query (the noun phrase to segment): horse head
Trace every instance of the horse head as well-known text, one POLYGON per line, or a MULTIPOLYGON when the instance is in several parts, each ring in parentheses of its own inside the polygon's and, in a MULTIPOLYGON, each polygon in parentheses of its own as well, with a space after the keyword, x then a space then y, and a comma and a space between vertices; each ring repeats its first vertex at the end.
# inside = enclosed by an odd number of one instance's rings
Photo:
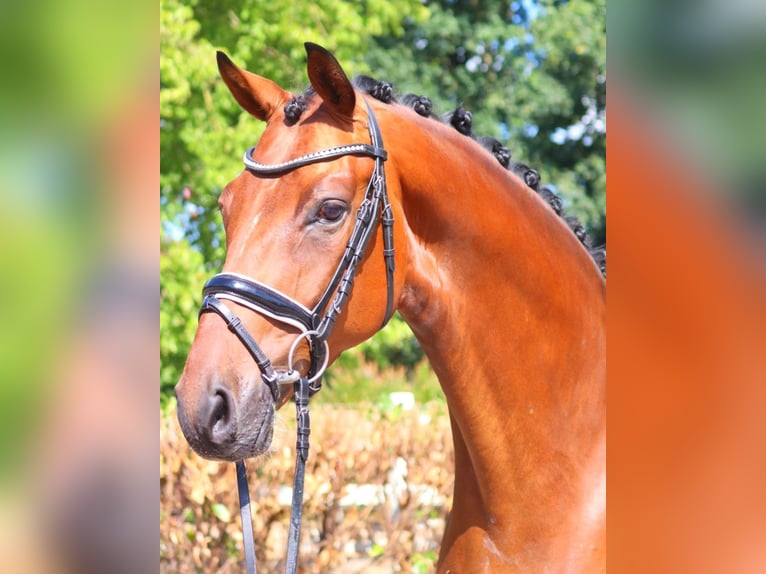
MULTIPOLYGON (((354 88, 336 59, 321 47, 307 43, 307 68, 312 90, 298 101, 274 82, 238 68, 225 54, 218 52, 218 66, 222 78, 241 108, 268 124, 258 144, 245 154, 246 169, 225 187, 218 200, 226 235, 226 257, 222 273, 208 283, 198 329, 177 389, 179 419, 184 434, 195 451, 204 457, 232 461, 262 454, 270 447, 275 411, 291 397, 294 378, 304 375, 316 384, 326 366, 342 352, 376 333, 390 316, 404 284, 401 268, 394 273, 393 248, 393 221, 401 212, 396 178, 385 179, 383 165, 386 155, 371 108, 354 88)), ((397 260, 406 257, 405 241, 397 240, 397 260)))

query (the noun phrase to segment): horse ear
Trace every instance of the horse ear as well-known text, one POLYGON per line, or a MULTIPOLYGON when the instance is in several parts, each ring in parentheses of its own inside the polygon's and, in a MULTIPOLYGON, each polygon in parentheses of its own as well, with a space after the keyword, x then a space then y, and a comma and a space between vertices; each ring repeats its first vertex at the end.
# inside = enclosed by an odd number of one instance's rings
POLYGON ((275 110, 291 99, 291 94, 270 80, 241 69, 234 64, 228 56, 221 51, 217 51, 217 62, 220 75, 234 97, 241 107, 260 120, 267 121, 275 110))
POLYGON ((353 86, 335 57, 327 50, 316 44, 308 42, 304 44, 308 56, 307 69, 309 78, 312 86, 326 104, 338 115, 348 118, 352 117, 356 99, 353 86))

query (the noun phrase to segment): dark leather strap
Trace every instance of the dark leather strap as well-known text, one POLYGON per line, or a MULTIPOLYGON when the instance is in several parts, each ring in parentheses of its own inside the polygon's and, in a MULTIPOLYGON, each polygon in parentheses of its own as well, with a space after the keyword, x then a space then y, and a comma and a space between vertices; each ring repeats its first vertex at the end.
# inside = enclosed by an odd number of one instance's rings
MULTIPOLYGON (((307 378, 302 377, 294 385, 297 423, 296 460, 290 518, 286 564, 285 570, 286 574, 295 574, 297 570, 303 505, 304 489, 305 467, 309 452, 310 421, 309 408, 309 384, 307 378)), ((255 550, 249 492, 244 461, 236 461, 238 491, 240 506, 240 515, 244 533, 244 548, 247 574, 256 574, 255 550)))
MULTIPOLYGON (((381 182, 378 189, 380 203, 382 208, 381 219, 383 230, 384 252, 384 259, 386 263, 387 285, 387 304, 381 328, 385 326, 393 314, 393 294, 395 263, 395 252, 393 244, 394 238, 393 233, 394 219, 391 205, 388 198, 385 174, 382 161, 385 157, 380 160, 376 160, 375 175, 381 178, 381 182)), ((383 147, 382 135, 376 118, 367 103, 369 128, 372 145, 379 148, 383 147)))
POLYGON ((286 574, 293 574, 297 571, 303 503, 305 467, 309 451, 310 420, 309 411, 309 387, 307 379, 302 377, 298 382, 294 383, 297 423, 296 460, 288 542, 286 566, 285 570, 286 574))
POLYGON ((240 340, 251 355, 259 368, 262 379, 269 388, 272 394, 275 403, 279 403, 279 387, 276 374, 269 359, 261 349, 253 338, 242 324, 240 319, 222 302, 214 296, 207 295, 203 298, 203 302, 200 311, 200 315, 207 311, 214 311, 223 318, 228 327, 240 340))
POLYGON ((360 155, 387 160, 387 153, 383 148, 376 145, 360 144, 351 144, 326 149, 315 152, 278 164, 263 164, 253 159, 252 154, 256 148, 251 146, 244 154, 243 161, 247 169, 261 176, 269 176, 282 175, 297 168, 316 163, 335 159, 348 155, 360 155))
POLYGON ((241 522, 243 526, 243 534, 244 550, 246 562, 246 570, 247 574, 256 574, 255 550, 249 492, 245 466, 244 461, 236 461, 236 470, 239 500, 241 522))
POLYGON ((252 279, 237 274, 227 273, 221 273, 211 278, 205 285, 203 289, 203 295, 214 295, 229 296, 237 302, 241 302, 256 311, 266 315, 276 320, 289 323, 303 330, 312 330, 314 321, 313 313, 295 300, 268 286, 252 279))

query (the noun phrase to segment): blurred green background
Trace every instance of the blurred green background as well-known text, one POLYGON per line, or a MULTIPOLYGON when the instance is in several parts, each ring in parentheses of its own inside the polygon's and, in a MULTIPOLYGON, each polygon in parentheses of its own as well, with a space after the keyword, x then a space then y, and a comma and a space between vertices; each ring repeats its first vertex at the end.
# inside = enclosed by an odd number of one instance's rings
MULTIPOLYGON (((20 456, 29 454, 29 444, 55 405, 62 364, 91 307, 92 289, 110 262, 119 268, 125 238, 112 233, 131 219, 122 208, 127 185, 114 170, 118 124, 145 125, 153 120, 139 115, 138 106, 153 114, 142 102, 154 97, 156 36, 152 35, 154 12, 148 4, 65 0, 61 2, 4 2, 0 8, 0 231, 0 293, 3 303, 0 318, 0 462, 3 478, 7 467, 16 467, 20 456)), ((152 261, 136 254, 132 258, 138 275, 156 274, 152 261)), ((148 171, 140 158, 133 158, 135 175, 148 171)), ((138 205, 144 195, 139 192, 128 203, 138 205)), ((151 141, 144 140, 143 147, 152 155, 151 141)))
MULTIPOLYGON (((314 41, 332 50, 349 75, 366 74, 391 82, 400 95, 411 92, 429 96, 438 112, 445 113, 462 104, 473 113, 475 134, 496 136, 508 146, 514 160, 529 164, 565 198, 565 207, 587 225, 599 243, 605 240, 606 221, 605 128, 606 81, 605 58, 605 0, 539 1, 462 1, 376 0, 361 3, 324 0, 312 3, 250 0, 221 2, 162 0, 160 13, 161 145, 160 207, 161 215, 161 388, 164 403, 179 377, 196 325, 201 286, 221 268, 224 256, 222 227, 216 205, 219 192, 241 169, 241 155, 246 148, 255 144, 264 126, 239 108, 218 76, 214 52, 221 48, 238 64, 297 93, 307 86, 303 41, 314 41)), ((386 329, 353 351, 346 352, 330 371, 329 380, 363 381, 371 363, 377 370, 401 369, 400 386, 413 385, 424 355, 413 335, 397 315, 386 329)), ((358 394, 341 391, 334 396, 350 400, 358 394)), ((367 394, 383 392, 368 387, 367 394)))
POLYGON ((609 2, 609 69, 610 77, 620 96, 628 99, 630 106, 653 120, 654 127, 662 131, 664 143, 695 164, 703 178, 740 209, 739 214, 763 227, 766 211, 766 115, 763 110, 766 99, 766 11, 762 2, 729 2, 714 0, 704 2, 651 0, 642 2, 618 0, 609 2))

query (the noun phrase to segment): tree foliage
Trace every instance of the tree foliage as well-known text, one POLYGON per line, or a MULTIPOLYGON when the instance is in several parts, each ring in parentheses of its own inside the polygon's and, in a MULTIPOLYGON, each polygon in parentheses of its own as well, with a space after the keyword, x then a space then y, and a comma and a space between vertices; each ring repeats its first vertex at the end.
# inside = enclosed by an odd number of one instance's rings
POLYGON ((199 307, 199 296, 206 277, 201 254, 192 248, 186 240, 167 242, 161 248, 160 271, 161 305, 160 314, 161 396, 170 394, 183 368, 190 343, 193 338, 197 324, 197 314, 199 307))
POLYGON ((422 5, 414 0, 377 0, 366 2, 362 11, 353 3, 324 0, 309 3, 280 0, 265 2, 259 0, 183 3, 179 0, 163 0, 161 4, 161 55, 160 68, 161 90, 161 196, 164 225, 181 226, 183 235, 204 254, 205 260, 214 267, 219 266, 224 256, 220 220, 215 209, 218 193, 240 170, 242 151, 256 142, 265 126, 240 109, 218 76, 215 57, 216 49, 224 50, 240 65, 271 79, 287 88, 301 91, 306 83, 304 41, 311 40, 332 47, 337 57, 352 68, 367 71, 362 59, 370 33, 395 37, 402 33, 401 22, 404 17, 420 18, 426 14, 422 5))
MULTIPOLYGON (((280 0, 160 1, 161 148, 162 370, 162 388, 169 388, 178 377, 196 325, 196 308, 203 278, 220 269, 224 256, 222 227, 215 203, 221 189, 241 170, 242 151, 256 142, 264 126, 239 108, 217 75, 214 50, 223 49, 240 65, 272 79, 289 90, 300 91, 306 86, 304 41, 314 41, 331 49, 350 74, 364 73, 392 82, 399 93, 413 92, 431 97, 437 110, 447 112, 460 103, 473 112, 475 133, 495 136, 508 144, 514 159, 531 165, 564 197, 568 210, 582 219, 601 240, 605 232, 605 0, 525 0, 501 3, 484 0, 369 0, 359 3, 324 0, 308 3, 280 0)), ((364 348, 363 353, 383 365, 391 362, 410 365, 421 355, 418 345, 396 317, 389 328, 364 348)))
POLYGON ((605 235, 605 116, 606 96, 605 37, 606 13, 605 0, 535 1, 514 1, 507 4, 483 0, 461 1, 444 0, 428 4, 431 16, 422 22, 407 21, 403 38, 378 37, 366 58, 380 78, 394 83, 399 92, 413 92, 430 97, 439 111, 446 112, 461 104, 473 113, 474 133, 496 136, 508 144, 514 160, 529 164, 540 172, 544 183, 551 183, 564 198, 567 210, 579 217, 601 242, 605 235))

